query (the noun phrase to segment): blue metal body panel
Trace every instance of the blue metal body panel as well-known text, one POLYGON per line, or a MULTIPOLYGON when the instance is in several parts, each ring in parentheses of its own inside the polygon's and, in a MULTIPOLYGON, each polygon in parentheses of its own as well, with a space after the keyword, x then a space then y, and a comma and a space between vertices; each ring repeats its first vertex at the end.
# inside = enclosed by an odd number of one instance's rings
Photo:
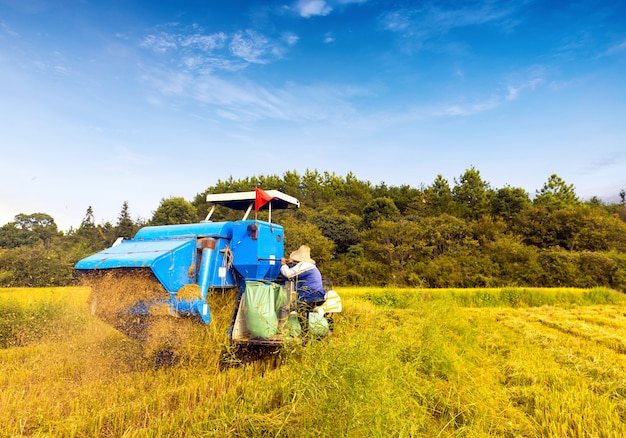
POLYGON ((185 224, 144 227, 138 231, 132 240, 159 240, 177 237, 191 236, 196 237, 209 237, 230 239, 232 235, 232 222, 207 222, 205 223, 185 224))
POLYGON ((233 265, 246 281, 264 280, 269 281, 275 281, 280 271, 280 260, 284 255, 284 231, 282 226, 260 221, 248 220, 250 221, 238 221, 233 224, 233 234, 231 245, 234 255, 233 265), (252 227, 256 227, 256 239, 252 238, 254 233, 252 227))
MULTIPOLYGON (((261 221, 247 220, 232 222, 209 222, 203 223, 145 227, 138 231, 133 239, 123 241, 119 244, 79 261, 74 268, 83 271, 125 268, 150 268, 157 279, 170 294, 169 307, 172 314, 188 314, 200 317, 203 322, 209 324, 210 312, 206 299, 206 289, 211 288, 224 288, 241 287, 247 281, 275 281, 280 273, 280 258, 284 256, 284 231, 282 226, 261 221), (200 283, 202 298, 178 300, 175 295, 184 285, 200 283), (215 239, 215 247, 209 250, 201 245, 207 239, 215 239), (203 255, 209 259, 202 260, 203 255)), ((125 312, 147 315, 151 306, 160 302, 142 302, 125 312)))
POLYGON ((79 261, 75 268, 81 270, 92 270, 122 268, 150 268, 168 292, 176 292, 183 286, 190 283, 188 273, 190 267, 194 265, 196 256, 196 240, 189 238, 184 239, 180 239, 137 242, 133 240, 126 241, 79 261))
POLYGON ((232 235, 232 223, 228 222, 145 227, 139 230, 133 239, 123 241, 119 244, 95 254, 80 261, 74 267, 79 270, 91 270, 125 268, 150 268, 168 292, 176 292, 185 285, 197 282, 197 239, 207 237, 217 238, 217 251, 212 252, 211 268, 209 274, 209 287, 231 287, 235 285, 232 274, 223 269, 220 273, 218 260, 218 256, 223 257, 223 253, 232 235))
POLYGON ((180 315, 190 315, 197 316, 201 319, 203 323, 208 324, 210 323, 211 319, 210 309, 208 304, 205 299, 190 299, 188 300, 175 300, 172 307, 175 312, 180 315))

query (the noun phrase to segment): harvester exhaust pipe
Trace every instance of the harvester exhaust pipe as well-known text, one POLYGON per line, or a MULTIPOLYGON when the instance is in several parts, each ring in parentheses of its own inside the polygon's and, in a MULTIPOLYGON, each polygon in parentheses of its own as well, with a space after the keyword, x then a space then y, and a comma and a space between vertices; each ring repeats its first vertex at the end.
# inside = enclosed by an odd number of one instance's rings
POLYGON ((216 240, 212 238, 205 238, 200 241, 200 248, 202 248, 202 255, 199 276, 198 280, 198 284, 200 288, 200 292, 203 299, 206 300, 208 294, 209 282, 210 278, 209 274, 210 270, 211 253, 216 247, 216 240))

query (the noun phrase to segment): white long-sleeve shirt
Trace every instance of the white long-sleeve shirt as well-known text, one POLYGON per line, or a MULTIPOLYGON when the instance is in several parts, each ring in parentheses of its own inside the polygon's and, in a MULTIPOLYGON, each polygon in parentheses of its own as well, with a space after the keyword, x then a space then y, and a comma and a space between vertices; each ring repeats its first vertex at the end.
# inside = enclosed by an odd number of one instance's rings
POLYGON ((282 265, 280 270, 282 275, 288 279, 295 281, 295 286, 299 299, 306 302, 313 302, 324 301, 325 297, 325 292, 323 285, 321 273, 314 263, 308 262, 299 262, 292 267, 286 264, 282 265))

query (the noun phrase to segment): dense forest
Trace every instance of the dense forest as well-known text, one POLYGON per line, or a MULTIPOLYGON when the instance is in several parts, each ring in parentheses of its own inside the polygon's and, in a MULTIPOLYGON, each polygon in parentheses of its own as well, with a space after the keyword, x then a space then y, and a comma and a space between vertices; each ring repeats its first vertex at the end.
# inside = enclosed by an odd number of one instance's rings
MULTIPOLYGON (((619 203, 607 204, 595 197, 584 202, 577 197, 574 187, 553 174, 532 197, 524 189, 508 186, 494 189, 472 166, 451 183, 440 175, 430 184, 418 187, 377 185, 357 179, 351 172, 344 177, 332 173, 307 170, 303 175, 291 170, 283 175, 257 176, 239 180, 221 180, 189 200, 177 197, 163 199, 149 220, 136 222, 130 217, 128 204, 125 200, 115 223, 105 222, 97 224, 92 208, 88 207, 79 228, 60 232, 52 217, 46 213, 18 214, 13 221, 0 227, 0 286, 49 286, 73 284, 78 278, 73 266, 80 259, 109 246, 120 236, 130 238, 141 226, 197 222, 207 215, 206 194, 252 190, 256 187, 279 190, 300 199, 300 209, 273 212, 272 220, 285 226, 286 253, 305 243, 311 246, 313 255, 324 275, 337 285, 359 285, 429 287, 563 286, 580 287, 606 286, 626 292, 626 193, 622 189, 619 203)), ((239 220, 240 213, 217 209, 211 220, 239 220)))

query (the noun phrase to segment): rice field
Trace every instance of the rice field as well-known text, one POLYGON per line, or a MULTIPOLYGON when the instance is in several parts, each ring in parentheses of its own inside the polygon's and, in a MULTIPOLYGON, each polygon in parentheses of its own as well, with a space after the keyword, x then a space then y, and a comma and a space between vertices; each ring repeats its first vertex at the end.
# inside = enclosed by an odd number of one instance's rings
POLYGON ((344 311, 336 321, 333 336, 303 346, 296 345, 255 360, 242 361, 229 350, 226 338, 232 296, 210 296, 216 321, 188 332, 173 367, 157 367, 143 346, 93 317, 87 305, 89 288, 0 289, 0 436, 71 437, 267 437, 626 437, 626 302, 622 294, 606 289, 527 289, 521 288, 454 290, 336 288, 344 300, 344 311))

